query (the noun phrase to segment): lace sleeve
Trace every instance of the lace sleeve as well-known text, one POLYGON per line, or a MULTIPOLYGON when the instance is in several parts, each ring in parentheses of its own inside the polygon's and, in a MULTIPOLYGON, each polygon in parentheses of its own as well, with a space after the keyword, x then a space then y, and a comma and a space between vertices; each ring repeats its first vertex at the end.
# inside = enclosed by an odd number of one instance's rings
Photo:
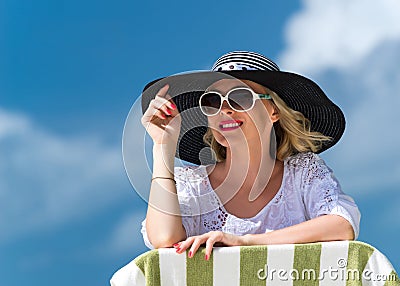
MULTIPOLYGON (((198 216, 200 207, 198 201, 198 196, 196 196, 196 186, 193 186, 193 181, 196 182, 194 175, 193 170, 187 167, 175 167, 175 178, 178 197, 182 219, 182 224, 186 232, 187 237, 192 236, 199 234, 200 216, 198 216)), ((150 249, 154 249, 154 246, 150 242, 147 235, 146 226, 146 219, 142 222, 141 231, 145 245, 150 249)))
POLYGON ((198 181, 196 177, 196 173, 194 169, 190 167, 175 167, 175 177, 178 197, 182 219, 182 223, 185 229, 187 237, 197 235, 199 234, 200 218, 200 213, 199 196, 197 195, 198 181))
POLYGON ((303 199, 305 206, 307 216, 311 219, 326 214, 333 214, 341 216, 350 222, 353 228, 355 240, 357 238, 359 233, 360 215, 358 208, 353 199, 342 191, 339 183, 335 177, 332 171, 318 155, 310 153, 308 168, 305 168, 303 175, 303 199))
POLYGON ((150 249, 154 249, 154 247, 150 242, 147 235, 146 226, 146 220, 145 218, 142 222, 141 227, 141 231, 143 238, 144 244, 150 249))

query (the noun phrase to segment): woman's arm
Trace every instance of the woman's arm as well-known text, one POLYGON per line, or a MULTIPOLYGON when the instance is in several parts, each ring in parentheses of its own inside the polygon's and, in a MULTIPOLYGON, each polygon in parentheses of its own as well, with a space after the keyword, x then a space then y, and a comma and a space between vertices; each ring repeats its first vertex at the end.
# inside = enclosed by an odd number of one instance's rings
POLYGON ((165 247, 169 247, 176 242, 186 238, 186 233, 183 227, 176 187, 174 180, 174 159, 181 123, 181 119, 177 108, 167 93, 170 86, 165 85, 150 103, 148 108, 142 118, 142 123, 146 130, 152 138, 154 143, 153 150, 153 178, 151 182, 150 192, 146 220, 146 230, 149 241, 156 248, 165 247))
POLYGON ((340 216, 327 214, 292 226, 262 234, 248 234, 243 236, 243 245, 253 245, 276 244, 311 243, 309 242, 344 240, 354 240, 354 233, 353 228, 349 222, 344 218, 340 216))
MULTIPOLYGON (((176 188, 174 181, 170 179, 152 179, 146 219, 146 229, 149 240, 155 248, 166 247, 171 247, 173 244, 186 238, 186 233, 184 228, 183 228, 176 188)), ((153 148, 153 178, 161 177, 168 178, 174 178, 173 170, 174 166, 174 160, 175 148, 171 148, 166 144, 155 144, 153 148)))
POLYGON ((175 247, 177 253, 181 253, 190 247, 189 258, 193 256, 202 244, 206 245, 205 257, 206 261, 210 257, 212 249, 215 243, 231 246, 267 245, 276 244, 284 244, 307 243, 323 241, 350 240, 354 239, 354 232, 352 226, 347 220, 340 216, 327 214, 292 226, 262 234, 247 234, 243 236, 238 236, 218 231, 213 231, 197 236, 189 237, 184 241, 179 242, 175 247))

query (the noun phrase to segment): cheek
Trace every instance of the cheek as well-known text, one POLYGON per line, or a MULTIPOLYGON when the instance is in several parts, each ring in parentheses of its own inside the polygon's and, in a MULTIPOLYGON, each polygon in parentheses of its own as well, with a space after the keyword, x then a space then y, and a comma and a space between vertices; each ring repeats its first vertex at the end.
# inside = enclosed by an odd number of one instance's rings
POLYGON ((263 104, 260 104, 254 108, 252 113, 248 113, 251 118, 252 125, 260 132, 267 129, 267 130, 272 128, 273 124, 269 116, 269 112, 263 104))
POLYGON ((212 117, 207 117, 207 121, 208 127, 212 129, 213 133, 214 131, 214 130, 216 127, 216 116, 210 116, 212 117))
POLYGON ((212 129, 212 133, 216 141, 221 145, 225 147, 229 146, 228 145, 227 139, 218 131, 214 129, 212 129))
POLYGON ((213 118, 217 118, 215 117, 208 117, 208 126, 212 131, 212 133, 216 141, 220 144, 224 146, 226 146, 226 140, 224 136, 217 130, 218 126, 218 120, 213 118))

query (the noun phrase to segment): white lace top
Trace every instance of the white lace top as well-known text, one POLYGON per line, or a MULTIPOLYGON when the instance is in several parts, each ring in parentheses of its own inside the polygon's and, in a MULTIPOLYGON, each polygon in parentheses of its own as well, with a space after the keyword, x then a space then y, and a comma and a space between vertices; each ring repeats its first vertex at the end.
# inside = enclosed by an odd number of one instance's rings
MULTIPOLYGON (((325 214, 335 214, 343 217, 351 223, 356 239, 359 233, 360 213, 357 206, 351 197, 343 193, 339 184, 332 171, 318 155, 309 152, 296 154, 284 160, 284 169, 282 182, 280 188, 274 197, 258 214, 250 218, 239 218, 227 212, 211 186, 205 166, 195 166, 175 167, 175 177, 183 225, 188 236, 193 236, 216 230, 237 235, 264 233, 300 223, 325 214)), ((148 239, 144 220, 142 224, 142 233, 146 246, 153 248, 148 239)))

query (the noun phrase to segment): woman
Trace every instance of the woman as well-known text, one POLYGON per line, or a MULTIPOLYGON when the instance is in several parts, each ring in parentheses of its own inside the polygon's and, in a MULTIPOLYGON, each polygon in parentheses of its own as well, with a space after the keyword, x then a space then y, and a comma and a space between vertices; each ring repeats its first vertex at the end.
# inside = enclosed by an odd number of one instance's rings
MULTIPOLYGON (((360 214, 354 200, 342 192, 340 186, 331 171, 317 154, 333 146, 340 138, 344 130, 344 117, 339 108, 329 100, 320 88, 312 81, 299 75, 280 71, 277 65, 262 55, 250 52, 231 52, 218 59, 210 75, 219 75, 209 81, 208 89, 199 93, 187 92, 173 98, 169 95, 170 85, 164 85, 156 94, 149 92, 143 94, 143 124, 154 141, 153 154, 153 173, 147 215, 142 227, 145 243, 150 247, 175 247, 178 254, 189 250, 188 257, 193 257, 200 245, 206 244, 205 259, 209 259, 213 245, 244 245, 296 243, 356 239, 359 231, 360 214), (208 127, 203 139, 211 147, 216 162, 212 164, 201 164, 199 153, 204 143, 195 136, 182 136, 182 129, 193 116, 184 116, 184 111, 197 107, 206 116, 208 127), (174 167, 174 157, 176 153, 179 157, 201 166, 174 167), (191 105, 182 102, 192 98, 191 105)), ((178 78, 180 84, 194 85, 194 78, 207 78, 209 74, 196 73, 178 78)), ((144 91, 154 90, 157 81, 149 84, 144 91)))

